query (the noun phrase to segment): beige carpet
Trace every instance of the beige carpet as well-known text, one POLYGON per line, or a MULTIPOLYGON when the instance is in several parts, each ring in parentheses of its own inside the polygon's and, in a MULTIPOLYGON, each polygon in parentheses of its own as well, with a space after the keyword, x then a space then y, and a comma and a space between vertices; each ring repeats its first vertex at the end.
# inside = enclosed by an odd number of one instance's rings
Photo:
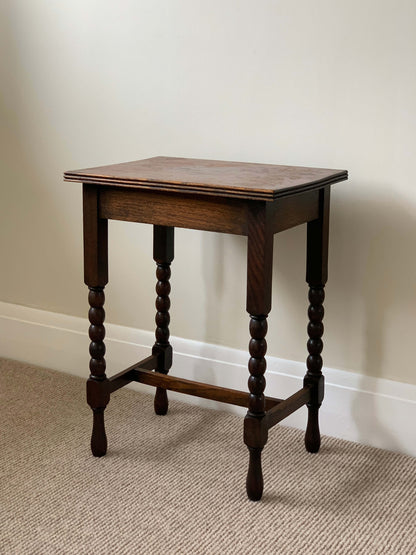
POLYGON ((242 441, 242 420, 238 417, 172 401, 168 417, 158 417, 153 414, 152 397, 123 389, 114 394, 106 412, 109 452, 105 458, 95 459, 89 453, 90 409, 85 405, 84 381, 68 375, 2 359, 0 365, 0 552, 6 554, 296 554, 300 553, 317 554, 416 554, 416 459, 325 437, 319 455, 310 455, 304 450, 302 432, 280 426, 272 430, 264 454, 265 494, 260 504, 247 501, 244 486, 248 455, 242 441))

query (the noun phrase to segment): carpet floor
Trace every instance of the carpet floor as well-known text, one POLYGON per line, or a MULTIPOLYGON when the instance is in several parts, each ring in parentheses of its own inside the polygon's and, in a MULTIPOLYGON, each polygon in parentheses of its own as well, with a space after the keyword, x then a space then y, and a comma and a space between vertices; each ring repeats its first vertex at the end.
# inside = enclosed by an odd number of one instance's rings
POLYGON ((312 455, 303 450, 303 433, 280 425, 270 431, 268 443, 263 452, 265 493, 261 502, 253 503, 246 498, 244 486, 249 454, 242 440, 242 418, 173 401, 166 417, 154 416, 152 395, 124 389, 114 393, 106 412, 109 452, 105 458, 93 458, 89 450, 91 415, 85 401, 85 382, 73 376, 0 358, 0 554, 126 554, 299 554, 416 554, 416 459, 410 457, 331 438, 323 438, 320 454, 312 455))

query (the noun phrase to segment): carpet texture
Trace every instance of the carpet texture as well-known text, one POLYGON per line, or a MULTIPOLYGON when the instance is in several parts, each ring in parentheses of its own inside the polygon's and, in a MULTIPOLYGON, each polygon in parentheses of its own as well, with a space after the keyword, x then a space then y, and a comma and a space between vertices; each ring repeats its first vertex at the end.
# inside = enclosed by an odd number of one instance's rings
POLYGON ((272 429, 264 452, 265 493, 262 502, 252 503, 246 497, 244 486, 249 454, 242 441, 242 418, 173 401, 167 416, 158 418, 153 412, 153 396, 124 389, 114 393, 106 412, 109 453, 101 459, 92 457, 89 450, 91 415, 85 401, 85 383, 79 378, 13 361, 0 360, 0 554, 43 554, 257 554, 416 554, 416 459, 331 438, 324 438, 319 455, 311 455, 304 450, 302 432, 280 426, 272 429))

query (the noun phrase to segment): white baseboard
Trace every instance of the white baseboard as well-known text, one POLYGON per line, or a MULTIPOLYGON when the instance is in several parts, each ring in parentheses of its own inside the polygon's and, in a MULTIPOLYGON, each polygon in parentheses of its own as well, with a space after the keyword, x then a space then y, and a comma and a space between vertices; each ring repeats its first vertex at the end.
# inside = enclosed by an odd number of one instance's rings
MULTIPOLYGON (((416 456, 416 386, 324 367, 326 379, 325 399, 320 412, 321 433, 328 435, 411 455, 416 456)), ((0 302, 0 356, 19 360, 85 377, 88 371, 88 321, 84 319, 0 302)), ((246 391, 247 379, 247 352, 234 349, 173 337, 174 354, 173 374, 186 378, 246 391)), ((106 328, 107 363, 108 375, 112 375, 147 356, 154 341, 154 333, 107 323, 106 328)), ((302 380, 305 369, 304 363, 268 357, 267 384, 267 394, 275 397, 286 398, 302 387, 302 380)), ((241 408, 170 392, 170 397, 199 405, 245 414, 241 408)), ((302 408, 287 419, 282 424, 304 429, 306 421, 306 409, 302 408)), ((147 386, 133 384, 133 389, 151 391, 147 386)))

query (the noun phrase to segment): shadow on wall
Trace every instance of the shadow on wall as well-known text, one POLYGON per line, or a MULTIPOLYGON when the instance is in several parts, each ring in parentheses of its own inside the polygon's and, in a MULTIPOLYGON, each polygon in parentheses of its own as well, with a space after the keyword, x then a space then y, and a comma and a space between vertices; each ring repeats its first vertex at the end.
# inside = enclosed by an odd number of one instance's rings
MULTIPOLYGON (((372 437, 371 444, 402 450, 389 430, 388 400, 381 395, 374 395, 374 381, 367 396, 361 393, 369 390, 369 377, 406 381, 411 382, 413 343, 412 329, 416 304, 416 257, 408 256, 413 251, 416 234, 416 219, 409 206, 397 194, 394 200, 378 193, 378 199, 351 191, 333 195, 330 238, 330 276, 328 291, 328 314, 325 320, 328 356, 324 350, 324 363, 329 367, 353 371, 361 376, 358 388, 361 392, 353 403, 353 418, 361 440, 365 443, 372 437)), ((205 341, 216 343, 227 325, 227 338, 233 339, 233 345, 245 350, 248 340, 248 317, 245 311, 246 257, 246 238, 204 233, 202 237, 205 308, 205 341)), ((305 230, 299 227, 279 243, 279 258, 274 261, 274 288, 280 296, 283 289, 285 307, 275 306, 279 329, 284 322, 283 337, 276 337, 274 325, 270 327, 272 343, 284 341, 287 334, 296 333, 296 360, 306 360, 306 302, 307 288, 305 282, 305 230), (290 325, 286 326, 287 308, 293 306, 290 325), (280 259, 284 261, 284 271, 278 271, 280 259)), ((213 376, 205 375, 202 380, 212 383, 213 376)), ((361 189, 371 193, 372 184, 361 189)), ((241 377, 245 384, 247 374, 241 377)))
MULTIPOLYGON (((201 273, 203 277, 202 289, 205 303, 204 310, 204 343, 240 346, 244 350, 248 344, 248 319, 245 311, 246 255, 246 239, 242 237, 222 234, 204 232, 201 236, 202 250, 204 254, 203 261, 204 266, 201 273)), ((213 384, 217 381, 212 372, 207 371, 205 364, 200 368, 196 367, 196 379, 213 384)), ((241 377, 241 386, 245 389, 247 377, 244 373, 241 377)), ((201 357, 207 356, 202 345, 201 357)), ((224 408, 224 404, 218 404, 218 408, 224 408)), ((223 381, 217 385, 224 385, 223 381)))
POLYGON ((244 350, 248 342, 248 316, 246 312, 246 237, 217 233, 202 233, 202 246, 204 254, 204 282, 203 286, 206 303, 205 310, 205 335, 204 340, 209 343, 221 343, 227 345, 241 346, 244 350))
MULTIPOLYGON (((333 206, 331 225, 334 269, 331 281, 334 297, 349 297, 350 306, 356 306, 363 314, 357 314, 358 328, 346 334, 352 340, 348 345, 348 349, 357 350, 361 349, 360 364, 349 366, 353 371, 358 371, 361 376, 359 387, 363 392, 368 390, 368 376, 405 381, 411 381, 414 336, 410 331, 414 322, 416 302, 416 257, 412 256, 416 238, 416 213, 397 193, 395 198, 383 198, 381 193, 372 197, 361 199, 346 196, 341 203, 333 206), (337 248, 337 238, 341 236, 349 239, 342 249, 337 248), (358 296, 358 304, 354 302, 353 296, 358 296)), ((357 395, 353 403, 353 417, 361 440, 365 443, 370 437, 372 445, 387 446, 393 450, 402 450, 388 428, 389 419, 387 399, 369 393, 364 404, 362 395, 357 395)), ((354 316, 348 324, 354 326, 354 316)), ((343 341, 340 334, 337 343, 343 341)), ((362 190, 371 190, 370 186, 362 190)))
MULTIPOLYGON (((212 343, 220 343, 240 349, 247 350, 249 340, 249 315, 246 310, 247 256, 247 238, 242 236, 212 233, 203 233, 202 238, 202 246, 204 254, 204 293, 206 301, 205 312, 205 341, 212 343)), ((289 352, 285 341, 289 329, 295 336, 293 342, 300 350, 300 360, 304 361, 306 356, 307 294, 307 286, 305 280, 306 226, 302 225, 274 236, 272 300, 272 308, 268 317, 269 327, 268 336, 268 353, 277 356, 282 356, 282 352, 289 352), (286 306, 287 300, 292 300, 289 315, 286 306)))

